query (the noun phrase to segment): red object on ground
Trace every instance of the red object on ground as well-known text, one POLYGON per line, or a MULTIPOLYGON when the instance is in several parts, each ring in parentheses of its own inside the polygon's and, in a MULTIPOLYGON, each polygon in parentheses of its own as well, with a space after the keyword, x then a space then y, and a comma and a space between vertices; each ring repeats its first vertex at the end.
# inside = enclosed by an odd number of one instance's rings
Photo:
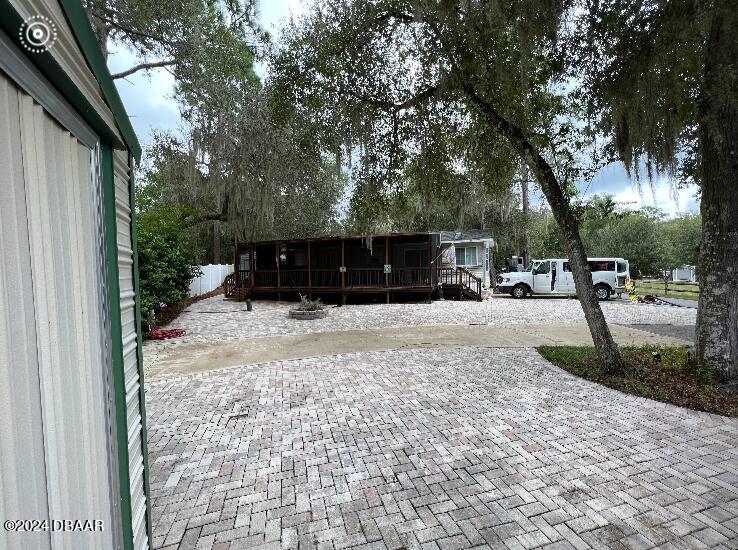
POLYGON ((172 329, 152 328, 149 333, 149 338, 155 340, 162 340, 175 338, 179 337, 184 336, 186 331, 183 329, 172 329))

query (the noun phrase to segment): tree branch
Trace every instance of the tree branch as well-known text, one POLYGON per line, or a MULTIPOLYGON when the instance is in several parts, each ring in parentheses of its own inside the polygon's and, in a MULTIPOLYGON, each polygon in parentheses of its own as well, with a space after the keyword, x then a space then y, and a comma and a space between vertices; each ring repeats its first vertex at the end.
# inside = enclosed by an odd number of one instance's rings
POLYGON ((190 216, 186 216, 183 221, 183 224, 185 228, 193 227, 201 223, 208 221, 218 221, 227 222, 229 217, 223 212, 210 212, 206 213, 198 213, 190 216))
POLYGON ((155 35, 134 29, 121 23, 119 20, 113 19, 98 11, 94 10, 90 12, 93 16, 106 24, 110 30, 115 29, 124 33, 155 41, 163 44, 174 45, 164 37, 160 35, 155 35))
POLYGON ((358 93, 350 89, 342 89, 332 88, 332 91, 340 95, 349 95, 366 104, 381 108, 389 112, 394 113, 417 106, 424 101, 436 95, 440 89, 439 85, 434 85, 426 88, 414 95, 409 97, 400 103, 396 103, 386 100, 378 99, 373 97, 358 93))
POLYGON ((126 77, 137 72, 141 70, 147 70, 152 68, 170 66, 175 64, 177 62, 174 60, 162 60, 162 61, 143 63, 134 66, 124 71, 117 73, 112 74, 111 77, 113 79, 118 79, 126 77))

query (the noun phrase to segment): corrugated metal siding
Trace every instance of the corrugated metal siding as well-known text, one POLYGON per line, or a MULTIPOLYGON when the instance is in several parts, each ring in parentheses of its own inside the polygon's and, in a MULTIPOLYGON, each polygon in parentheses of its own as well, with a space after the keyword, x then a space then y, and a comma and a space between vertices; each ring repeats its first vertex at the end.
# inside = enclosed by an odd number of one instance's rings
POLYGON ((51 18, 57 28, 57 40, 49 52, 59 64, 85 97, 95 108, 110 129, 119 135, 112 113, 105 102, 98 82, 86 63, 76 41, 73 33, 67 22, 58 0, 10 0, 11 5, 24 19, 34 15, 43 15, 51 18))
MULTIPOLYGON (((16 233, 2 231, 3 273, 0 283, 2 302, 11 304, 12 318, 3 320, 18 337, 3 343, 3 358, 10 363, 0 376, 10 377, 14 395, 7 398, 18 406, 2 407, 7 416, 0 427, 2 498, 5 507, 14 500, 25 501, 18 510, 6 508, 5 518, 100 519, 107 527, 104 532, 88 533, 52 532, 48 538, 32 534, 19 545, 11 542, 5 547, 71 549, 112 548, 112 508, 110 484, 109 439, 107 428, 106 365, 100 321, 100 298, 90 150, 75 139, 26 94, 17 90, 0 72, 0 108, 9 114, 10 125, 1 124, 0 148, 13 162, 0 164, 9 174, 9 180, 3 179, 3 194, 9 195, 2 205, 2 220, 13 217, 16 233), (29 269, 21 281, 17 271, 24 263, 29 269), (25 426, 28 435, 19 437, 12 431, 25 426), (8 261, 6 254, 16 257, 19 263, 8 261), (22 159, 22 178, 19 171, 18 158, 22 159), (47 510, 22 510, 46 506, 47 510), (13 487, 21 479, 26 486, 13 487)), ((12 391, 4 385, 0 392, 12 391)))
POLYGON ((114 151, 115 193, 121 316, 128 424, 129 468, 134 549, 148 549, 148 541, 146 529, 146 498, 143 472, 144 468, 139 368, 137 351, 138 337, 136 330, 133 255, 131 231, 130 188, 128 157, 126 152, 114 151))
MULTIPOLYGON (((0 125, 0 217, 3 225, 0 234, 0 338, 0 449, 0 517, 10 519, 41 518, 49 516, 45 473, 43 433, 36 344, 35 314, 31 281, 30 253, 20 138, 20 117, 17 89, 0 72, 0 119, 8 123, 0 125)), ((0 529, 0 548, 13 548, 27 542, 27 549, 50 548, 50 535, 44 534, 26 542, 19 534, 0 529)))

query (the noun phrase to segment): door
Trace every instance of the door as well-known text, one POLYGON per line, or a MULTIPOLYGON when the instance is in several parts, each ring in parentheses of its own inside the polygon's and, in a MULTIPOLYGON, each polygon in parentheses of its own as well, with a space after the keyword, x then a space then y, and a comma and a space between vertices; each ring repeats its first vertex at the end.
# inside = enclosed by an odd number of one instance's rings
POLYGON ((552 291, 552 286, 551 260, 544 260, 539 262, 535 268, 533 275, 534 288, 533 289, 534 293, 541 294, 550 294, 552 291))
POLYGON ((89 128, 84 136, 74 135, 0 69, 0 256, 0 517, 9 519, 66 520, 96 520, 91 533, 54 530, 26 533, 0 529, 0 548, 92 550, 117 547, 119 529, 114 508, 119 500, 115 463, 109 326, 104 288, 103 233, 96 141, 89 128))
POLYGON ((561 272, 559 276, 561 283, 561 287, 563 291, 571 293, 575 292, 575 286, 572 272, 571 271, 571 265, 569 261, 564 261, 563 263, 561 272))

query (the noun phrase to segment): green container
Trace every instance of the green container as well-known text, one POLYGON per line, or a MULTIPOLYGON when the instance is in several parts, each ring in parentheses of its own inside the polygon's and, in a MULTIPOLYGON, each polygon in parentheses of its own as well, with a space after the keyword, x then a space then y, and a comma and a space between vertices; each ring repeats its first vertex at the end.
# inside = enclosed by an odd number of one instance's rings
POLYGON ((247 311, 251 312, 253 308, 252 306, 252 302, 250 298, 248 298, 247 297, 246 302, 247 311))

